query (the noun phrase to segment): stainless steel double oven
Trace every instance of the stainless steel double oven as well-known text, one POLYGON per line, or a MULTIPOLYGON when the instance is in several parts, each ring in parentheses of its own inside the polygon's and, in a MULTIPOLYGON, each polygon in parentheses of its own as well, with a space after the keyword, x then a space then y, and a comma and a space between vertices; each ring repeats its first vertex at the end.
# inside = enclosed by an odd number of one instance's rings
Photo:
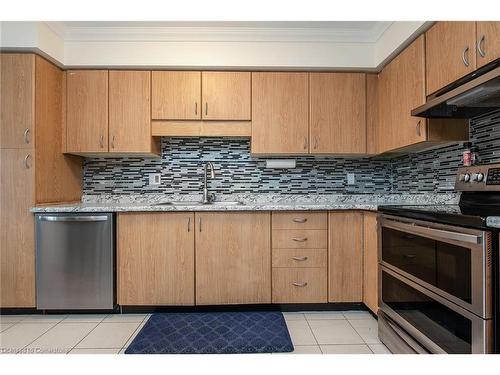
POLYGON ((493 351, 492 245, 492 233, 484 230, 472 229, 388 215, 380 215, 379 223, 379 337, 393 352, 406 353, 489 353, 493 351))

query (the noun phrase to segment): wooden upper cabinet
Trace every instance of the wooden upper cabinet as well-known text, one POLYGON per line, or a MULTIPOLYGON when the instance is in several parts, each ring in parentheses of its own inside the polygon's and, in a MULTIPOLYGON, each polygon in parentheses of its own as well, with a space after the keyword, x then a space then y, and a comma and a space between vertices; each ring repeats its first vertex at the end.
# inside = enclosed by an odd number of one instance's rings
POLYGON ((67 116, 66 120, 67 134, 67 153, 83 153, 104 152, 108 151, 108 70, 75 70, 67 72, 67 116))
POLYGON ((442 21, 437 23, 425 33, 426 41, 426 63, 427 95, 431 94, 473 71, 476 69, 476 22, 466 22, 442 21))
POLYGON ((35 108, 34 104, 35 86, 35 58, 33 54, 15 54, 1 53, 0 59, 0 148, 34 148, 34 128, 35 108))
POLYGON ((500 21, 476 21, 477 33, 477 68, 481 67, 500 57, 500 21))
POLYGON ((36 195, 35 204, 80 201, 82 192, 82 158, 70 155, 62 155, 63 145, 63 134, 64 92, 65 73, 61 69, 39 56, 36 56, 35 113, 35 141, 36 147, 34 153, 36 169, 35 178, 36 195))
POLYGON ((118 213, 117 232, 117 257, 118 303, 122 305, 194 305, 194 213, 147 213, 118 213))
POLYGON ((418 38, 383 69, 379 75, 378 84, 379 111, 378 116, 378 152, 384 152, 419 143, 427 139, 427 128, 425 119, 411 116, 411 110, 425 103, 425 72, 424 35, 418 38))
POLYGON ((380 131, 379 124, 379 100, 378 89, 379 91, 378 75, 374 74, 367 74, 366 77, 366 150, 367 154, 377 154, 378 152, 380 131))
POLYGON ((151 87, 151 72, 147 71, 109 71, 109 151, 123 153, 132 152, 151 152, 152 143, 151 130, 151 103, 150 99, 151 87))
POLYGON ((308 73, 260 72, 252 73, 252 127, 251 152, 255 154, 307 154, 309 150, 309 84, 308 73))
POLYGON ((270 212, 218 212, 216 213, 196 213, 196 305, 271 303, 271 255, 270 212))
POLYGON ((152 71, 152 89, 151 94, 152 98, 152 119, 159 120, 197 120, 201 119, 202 108, 201 107, 201 72, 193 71, 152 71))
POLYGON ((202 72, 202 118, 206 120, 251 120, 251 72, 202 72))
POLYGON ((310 73, 310 153, 327 154, 362 154, 366 153, 366 77, 364 73, 310 73))
POLYGON ((328 277, 329 283, 328 293, 329 295, 328 302, 361 302, 363 298, 363 260, 362 256, 363 242, 363 214, 359 212, 349 212, 335 211, 329 213, 329 257, 328 277))

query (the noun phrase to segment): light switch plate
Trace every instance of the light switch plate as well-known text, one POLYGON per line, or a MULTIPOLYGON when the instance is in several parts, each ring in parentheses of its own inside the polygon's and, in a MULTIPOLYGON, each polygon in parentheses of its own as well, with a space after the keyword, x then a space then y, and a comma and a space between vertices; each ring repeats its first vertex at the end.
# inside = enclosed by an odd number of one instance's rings
POLYGON ((155 173, 153 174, 149 174, 149 185, 152 186, 156 186, 161 184, 161 174, 159 173, 155 173))
POLYGON ((347 173, 347 184, 350 185, 354 185, 355 183, 355 174, 353 173, 347 173))

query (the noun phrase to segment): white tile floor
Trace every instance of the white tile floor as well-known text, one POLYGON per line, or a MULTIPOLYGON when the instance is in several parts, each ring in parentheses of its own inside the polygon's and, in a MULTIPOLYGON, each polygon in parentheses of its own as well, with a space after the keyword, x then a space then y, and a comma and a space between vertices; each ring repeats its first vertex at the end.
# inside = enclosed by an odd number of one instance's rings
MULTIPOLYGON (((146 322, 150 314, 115 314, 111 315, 0 315, 0 353, 39 353, 110 354, 123 353, 146 322)), ((390 352, 377 338, 377 322, 368 312, 358 311, 347 311, 343 312, 303 312, 283 313, 297 354, 385 354, 390 352)))

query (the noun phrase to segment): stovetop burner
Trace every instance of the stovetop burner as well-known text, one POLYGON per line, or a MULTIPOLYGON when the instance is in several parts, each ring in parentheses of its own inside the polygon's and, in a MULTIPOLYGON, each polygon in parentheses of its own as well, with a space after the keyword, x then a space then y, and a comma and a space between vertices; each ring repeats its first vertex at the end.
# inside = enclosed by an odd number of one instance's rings
POLYGON ((456 178, 455 185, 455 190, 461 192, 460 200, 458 205, 396 205, 392 206, 388 205, 379 207, 379 211, 393 215, 465 227, 485 229, 487 216, 500 216, 500 164, 492 164, 490 165, 484 165, 459 168, 456 178))
POLYGON ((427 206, 417 205, 413 206, 409 205, 389 205, 385 206, 379 206, 378 210, 383 213, 391 215, 404 217, 427 221, 479 229, 486 229, 486 217, 479 214, 463 208, 458 205, 437 205, 427 206))

